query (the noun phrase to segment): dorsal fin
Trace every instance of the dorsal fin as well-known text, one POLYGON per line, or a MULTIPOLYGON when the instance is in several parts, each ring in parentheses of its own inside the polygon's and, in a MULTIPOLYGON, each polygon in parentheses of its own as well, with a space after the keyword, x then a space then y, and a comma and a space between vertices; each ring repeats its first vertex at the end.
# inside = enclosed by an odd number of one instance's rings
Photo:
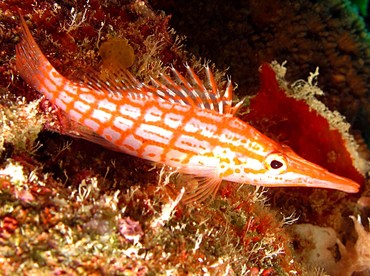
POLYGON ((156 96, 165 101, 175 102, 184 105, 190 105, 199 108, 213 110, 221 114, 229 114, 234 115, 243 103, 243 100, 233 107, 233 87, 230 78, 228 80, 225 91, 221 94, 218 88, 213 74, 207 64, 205 67, 207 79, 210 89, 207 89, 205 85, 191 67, 185 64, 189 77, 185 78, 182 74, 173 67, 170 68, 174 76, 173 78, 161 73, 159 79, 151 78, 152 85, 142 83, 138 80, 126 69, 121 68, 111 71, 106 71, 105 74, 95 72, 91 69, 91 74, 89 74, 86 83, 94 90, 104 93, 110 93, 114 95, 121 94, 128 94, 133 97, 138 98, 144 98, 156 96))
POLYGON ((179 103, 193 106, 204 109, 214 110, 221 114, 229 114, 234 115, 243 103, 243 101, 234 106, 232 105, 233 91, 232 81, 229 78, 227 84, 225 91, 221 94, 215 81, 214 76, 209 67, 205 66, 205 68, 210 90, 206 88, 204 84, 190 66, 185 65, 190 79, 185 78, 179 71, 172 67, 171 69, 175 77, 175 80, 164 74, 160 75, 161 80, 155 79, 152 78, 152 82, 155 87, 151 88, 152 93, 157 95, 164 99, 171 99, 171 100, 179 103))

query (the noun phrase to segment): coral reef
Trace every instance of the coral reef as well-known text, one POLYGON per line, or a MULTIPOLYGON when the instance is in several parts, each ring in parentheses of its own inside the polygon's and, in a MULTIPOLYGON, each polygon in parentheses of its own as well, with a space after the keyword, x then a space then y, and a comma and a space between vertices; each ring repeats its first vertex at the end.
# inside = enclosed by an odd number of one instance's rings
MULTIPOLYGON (((275 219, 276 214, 263 206, 264 202, 263 191, 246 186, 238 190, 225 186, 222 192, 230 194, 230 200, 219 197, 209 206, 181 206, 178 199, 172 199, 167 191, 172 184, 169 178, 165 179, 166 186, 160 183, 138 183, 125 188, 119 182, 114 186, 109 177, 87 175, 76 185, 65 186, 63 182, 55 179, 51 174, 44 174, 35 160, 29 163, 9 159, 0 171, 1 203, 0 215, 1 219, 0 235, 1 261, 0 269, 1 273, 16 274, 25 273, 36 274, 45 273, 84 274, 89 275, 93 273, 135 275, 166 273, 173 275, 213 273, 226 274, 248 274, 251 270, 268 275, 290 271, 300 271, 291 254, 288 237, 284 232, 282 223, 275 219)), ((94 169, 99 159, 95 159, 90 164, 94 169)))
MULTIPOLYGON (((112 60, 118 60, 128 52, 129 58, 114 66, 130 67, 130 71, 144 83, 173 64, 178 68, 186 61, 197 69, 203 65, 195 58, 191 57, 182 49, 181 38, 168 28, 169 17, 152 10, 144 0, 110 1, 98 0, 49 2, 25 0, 17 3, 10 1, 0 3, 0 38, 1 44, 0 77, 0 125, 0 269, 2 274, 99 274, 150 275, 160 274, 181 275, 187 274, 238 275, 312 275, 305 266, 305 260, 300 261, 295 255, 292 239, 286 231, 299 217, 299 223, 312 223, 333 228, 340 240, 350 240, 355 247, 340 247, 343 260, 352 258, 362 240, 355 241, 354 230, 348 215, 366 214, 356 204, 357 196, 350 197, 338 192, 279 189, 275 194, 246 185, 241 187, 225 182, 213 202, 184 206, 179 201, 184 193, 175 186, 179 180, 166 168, 161 169, 140 159, 110 151, 85 141, 56 134, 49 131, 65 132, 65 127, 62 115, 36 92, 27 87, 14 70, 15 58, 15 45, 18 41, 19 21, 17 17, 19 9, 43 51, 62 74, 70 78, 82 79, 81 73, 89 70, 98 71, 112 60), (267 203, 266 194, 270 197, 273 206, 281 206, 281 211, 274 211, 267 203)), ((259 60, 253 60, 255 67, 248 72, 247 82, 258 75, 259 60)), ((355 173, 360 170, 356 164, 348 170, 351 177, 362 178, 355 173)), ((354 106, 362 104, 364 89, 360 88, 354 106)), ((225 73, 217 71, 216 80, 222 87, 225 73)), ((301 72, 289 68, 289 78, 299 79, 296 74, 301 72)), ((273 59, 286 57, 278 51, 269 53, 273 59)), ((343 151, 353 157, 354 152, 345 147, 343 151)), ((367 206, 366 196, 362 196, 361 206, 367 206)), ((347 91, 344 98, 352 100, 352 94, 347 91)), ((261 130, 274 134, 264 124, 261 130)), ((319 64, 306 62, 312 69, 319 64)), ((248 52, 238 51, 238 58, 248 52)), ((241 88, 246 84, 238 80, 241 88)), ((350 166, 346 162, 343 168, 350 166)), ((327 103, 333 102, 329 97, 327 103)))

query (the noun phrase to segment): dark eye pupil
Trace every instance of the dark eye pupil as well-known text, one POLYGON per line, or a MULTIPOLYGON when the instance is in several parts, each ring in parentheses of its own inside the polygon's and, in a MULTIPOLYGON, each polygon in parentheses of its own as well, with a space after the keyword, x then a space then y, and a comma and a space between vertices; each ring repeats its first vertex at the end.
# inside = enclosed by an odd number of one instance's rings
POLYGON ((272 160, 270 164, 271 168, 276 169, 281 168, 283 165, 283 163, 279 161, 275 160, 272 160))

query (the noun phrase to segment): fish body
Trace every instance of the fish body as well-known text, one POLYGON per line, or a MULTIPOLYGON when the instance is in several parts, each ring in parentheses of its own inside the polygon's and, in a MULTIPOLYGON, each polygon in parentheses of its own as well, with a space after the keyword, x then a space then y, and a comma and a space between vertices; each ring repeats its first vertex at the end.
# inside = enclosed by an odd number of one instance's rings
POLYGON ((44 56, 34 40, 23 18, 21 18, 22 38, 16 49, 16 67, 22 77, 27 83, 40 92, 74 121, 86 127, 92 134, 87 139, 125 153, 173 167, 182 173, 194 175, 198 180, 198 186, 186 194, 186 201, 202 200, 216 193, 222 180, 259 185, 280 187, 284 186, 291 187, 295 186, 328 188, 353 193, 359 191, 359 184, 351 180, 331 173, 325 169, 300 157, 289 148, 274 141, 234 115, 242 103, 232 106, 232 86, 229 80, 225 93, 221 94, 209 68, 205 68, 211 89, 207 89, 191 68, 187 66, 189 80, 172 68, 176 80, 164 75, 160 81, 153 79, 153 85, 141 83, 125 70, 121 72, 125 75, 124 82, 117 82, 114 73, 107 82, 94 78, 88 84, 70 81, 59 73, 44 56))

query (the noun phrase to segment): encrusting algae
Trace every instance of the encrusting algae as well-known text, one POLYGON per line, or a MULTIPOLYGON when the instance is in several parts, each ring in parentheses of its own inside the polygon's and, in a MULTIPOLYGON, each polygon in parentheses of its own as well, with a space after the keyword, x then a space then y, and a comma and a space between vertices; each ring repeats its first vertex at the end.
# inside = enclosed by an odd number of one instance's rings
MULTIPOLYGON (((282 220, 281 215, 266 206, 266 191, 247 186, 240 186, 228 182, 221 184, 219 192, 212 202, 184 206, 178 201, 182 191, 175 188, 175 184, 178 180, 175 175, 169 175, 165 168, 161 170, 140 159, 113 152, 85 141, 66 137, 44 131, 39 134, 38 145, 32 153, 21 148, 12 141, 5 141, 0 167, 1 209, 0 247, 2 252, 0 270, 15 273, 76 273, 80 274, 107 273, 140 275, 165 273, 174 275, 193 274, 255 275, 305 275, 304 265, 296 259, 286 227, 297 220, 293 218, 282 220), (18 175, 16 182, 12 175, 18 175)), ((21 13, 26 17, 32 32, 52 63, 66 76, 71 77, 76 71, 91 67, 95 70, 100 58, 99 48, 108 37, 126 37, 134 51, 136 59, 129 69, 145 83, 152 77, 165 70, 161 64, 173 64, 178 69, 185 61, 185 54, 181 51, 172 35, 167 32, 168 18, 151 10, 144 1, 128 1, 117 8, 115 3, 90 1, 73 7, 47 3, 33 3, 33 11, 21 7, 21 13), (53 22, 59 22, 66 30, 60 32, 53 22), (35 26, 45 26, 36 32, 35 26)), ((68 121, 46 101, 42 100, 40 106, 42 116, 33 121, 34 126, 63 132, 68 121)), ((17 77, 6 77, 4 93, 24 96, 31 100, 40 98, 17 77)), ((0 9, 6 5, 7 15, 0 24, 9 24, 13 29, 18 27, 17 8, 2 3, 0 9)), ((13 58, 16 38, 9 36, 4 48, 13 58)), ((7 59, 4 68, 16 75, 15 71, 8 70, 16 63, 7 59)), ((220 74, 216 73, 215 82, 220 84, 220 74)), ((15 128, 22 127, 19 123, 14 123, 15 128)), ((71 136, 79 136, 75 133, 65 133, 71 136)))

